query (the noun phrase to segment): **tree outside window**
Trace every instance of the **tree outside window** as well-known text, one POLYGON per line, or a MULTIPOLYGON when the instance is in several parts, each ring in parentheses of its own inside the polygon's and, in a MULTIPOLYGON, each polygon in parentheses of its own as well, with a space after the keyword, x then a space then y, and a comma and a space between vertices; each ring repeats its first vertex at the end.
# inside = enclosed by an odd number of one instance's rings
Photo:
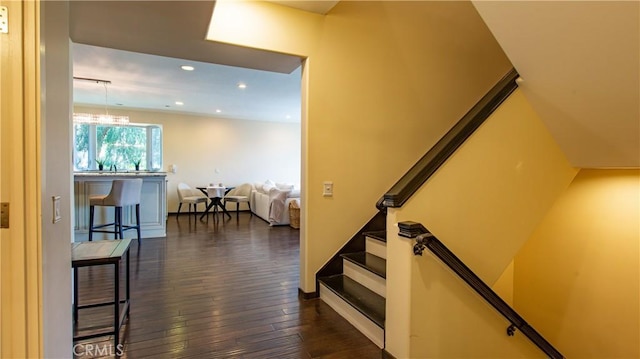
POLYGON ((135 170, 135 164, 139 162, 139 170, 159 170, 162 166, 162 143, 161 128, 156 125, 138 125, 118 126, 83 124, 74 124, 74 170, 91 170, 97 168, 98 161, 104 164, 105 170, 135 170))

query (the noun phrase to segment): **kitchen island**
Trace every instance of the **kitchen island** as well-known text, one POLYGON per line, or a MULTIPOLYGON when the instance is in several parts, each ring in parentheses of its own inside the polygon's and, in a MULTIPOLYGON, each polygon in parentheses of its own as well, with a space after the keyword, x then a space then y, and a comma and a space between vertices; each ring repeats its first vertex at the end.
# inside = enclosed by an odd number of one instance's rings
MULTIPOLYGON (((74 242, 84 241, 88 240, 89 218, 89 196, 109 194, 113 179, 143 178, 140 208, 141 215, 140 221, 142 238, 166 237, 166 220, 167 216, 166 203, 166 172, 150 172, 142 171, 136 172, 86 171, 74 173, 74 213, 75 217, 74 230, 74 242)), ((95 224, 113 222, 114 211, 112 207, 95 206, 95 224)), ((135 222, 135 207, 125 208, 123 210, 123 224, 128 225, 135 222)), ((113 239, 113 234, 94 233, 94 239, 113 239)), ((127 231, 124 238, 135 238, 135 231, 127 231)))

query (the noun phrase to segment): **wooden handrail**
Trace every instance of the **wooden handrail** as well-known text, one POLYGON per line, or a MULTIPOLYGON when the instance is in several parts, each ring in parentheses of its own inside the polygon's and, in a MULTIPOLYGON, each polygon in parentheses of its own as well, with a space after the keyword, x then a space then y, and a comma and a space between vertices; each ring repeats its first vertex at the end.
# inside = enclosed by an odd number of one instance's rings
POLYGON ((517 328, 547 355, 551 358, 558 359, 565 357, 554 347, 539 333, 531 326, 510 306, 505 302, 483 281, 452 252, 420 223, 407 221, 398 223, 400 230, 399 235, 408 238, 413 238, 417 241, 413 249, 415 255, 421 255, 426 247, 446 265, 451 269, 493 307, 512 324, 506 330, 507 335, 513 336, 517 328))

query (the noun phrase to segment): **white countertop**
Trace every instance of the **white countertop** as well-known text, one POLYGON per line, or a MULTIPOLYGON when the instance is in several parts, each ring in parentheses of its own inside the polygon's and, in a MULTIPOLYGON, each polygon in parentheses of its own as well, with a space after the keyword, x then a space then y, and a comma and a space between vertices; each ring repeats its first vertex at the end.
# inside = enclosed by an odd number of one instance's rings
POLYGON ((74 177, 115 177, 119 176, 132 177, 165 177, 167 173, 166 172, 146 171, 79 171, 74 173, 74 177))

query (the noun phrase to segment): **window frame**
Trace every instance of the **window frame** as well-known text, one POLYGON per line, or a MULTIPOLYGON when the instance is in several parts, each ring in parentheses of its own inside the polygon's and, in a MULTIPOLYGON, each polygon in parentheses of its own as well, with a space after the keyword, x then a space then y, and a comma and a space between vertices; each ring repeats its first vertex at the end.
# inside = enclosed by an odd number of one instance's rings
POLYGON ((161 124, 131 123, 124 125, 96 124, 84 124, 88 126, 88 145, 87 149, 88 161, 88 168, 77 168, 75 159, 78 158, 76 143, 76 131, 75 127, 76 123, 74 123, 72 156, 73 160, 73 168, 75 172, 88 171, 94 171, 98 170, 98 166, 95 160, 97 152, 97 130, 98 126, 105 127, 142 127, 146 129, 145 157, 146 161, 142 171, 155 172, 162 171, 164 157, 163 128, 161 124), (159 156, 156 169, 151 167, 154 163, 154 149, 153 140, 154 128, 158 131, 160 149, 158 151, 159 156))

